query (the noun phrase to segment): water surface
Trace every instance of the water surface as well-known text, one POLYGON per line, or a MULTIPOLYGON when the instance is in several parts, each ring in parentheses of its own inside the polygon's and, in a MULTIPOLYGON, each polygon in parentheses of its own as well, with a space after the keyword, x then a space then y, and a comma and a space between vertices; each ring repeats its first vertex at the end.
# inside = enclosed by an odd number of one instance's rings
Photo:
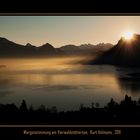
POLYGON ((140 96, 140 80, 133 74, 139 72, 139 68, 119 68, 114 66, 104 65, 87 65, 73 64, 76 60, 81 58, 59 58, 53 59, 46 58, 48 59, 0 59, 0 102, 5 104, 10 103, 14 103, 18 106, 20 105, 22 100, 25 99, 28 105, 28 106, 33 105, 36 109, 39 105, 43 104, 48 107, 56 106, 60 110, 75 110, 79 109, 80 104, 84 104, 86 106, 90 106, 92 102, 99 102, 100 106, 104 106, 108 102, 110 101, 110 98, 114 98, 118 102, 123 99, 125 94, 131 95, 133 99, 138 99, 140 96))

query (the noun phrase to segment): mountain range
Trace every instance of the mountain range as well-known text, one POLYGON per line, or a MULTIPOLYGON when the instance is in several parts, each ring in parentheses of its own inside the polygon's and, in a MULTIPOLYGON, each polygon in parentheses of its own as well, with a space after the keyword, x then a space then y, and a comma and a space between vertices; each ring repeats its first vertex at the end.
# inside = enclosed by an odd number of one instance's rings
POLYGON ((40 46, 35 46, 29 43, 28 43, 25 45, 18 44, 9 40, 5 38, 0 37, 0 57, 40 57, 57 56, 74 55, 79 55, 90 54, 94 52, 100 51, 104 51, 110 49, 113 45, 109 43, 100 43, 96 45, 88 44, 83 44, 79 46, 73 45, 67 45, 57 48, 56 48, 52 45, 48 43, 44 44, 40 46))
POLYGON ((140 35, 136 34, 134 34, 132 39, 128 40, 126 40, 126 39, 122 37, 118 42, 116 45, 115 45, 110 49, 105 52, 104 52, 95 59, 89 61, 88 64, 108 64, 122 66, 140 66, 140 35))

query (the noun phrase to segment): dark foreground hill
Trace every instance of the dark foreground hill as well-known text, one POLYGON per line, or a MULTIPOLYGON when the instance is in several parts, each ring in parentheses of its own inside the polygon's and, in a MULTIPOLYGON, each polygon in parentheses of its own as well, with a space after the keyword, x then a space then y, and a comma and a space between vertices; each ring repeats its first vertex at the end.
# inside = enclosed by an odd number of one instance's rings
POLYGON ((134 34, 132 39, 131 40, 127 40, 123 38, 120 39, 116 45, 107 51, 103 53, 95 59, 89 61, 88 64, 108 64, 122 66, 131 66, 129 67, 133 66, 140 67, 140 35, 134 34))

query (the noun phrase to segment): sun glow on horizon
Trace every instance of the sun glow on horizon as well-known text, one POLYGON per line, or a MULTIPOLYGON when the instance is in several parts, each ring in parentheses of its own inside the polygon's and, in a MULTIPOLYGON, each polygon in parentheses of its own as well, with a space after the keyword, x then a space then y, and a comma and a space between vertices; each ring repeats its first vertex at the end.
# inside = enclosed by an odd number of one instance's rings
POLYGON ((131 31, 127 31, 122 34, 124 35, 122 35, 125 40, 131 40, 133 38, 133 34, 135 34, 131 31))

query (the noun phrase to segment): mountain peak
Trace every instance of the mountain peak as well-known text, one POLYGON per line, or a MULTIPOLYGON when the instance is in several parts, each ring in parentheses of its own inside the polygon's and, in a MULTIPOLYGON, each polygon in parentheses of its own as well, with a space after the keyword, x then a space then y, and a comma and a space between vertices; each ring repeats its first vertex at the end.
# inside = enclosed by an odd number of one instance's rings
POLYGON ((126 43, 139 42, 140 42, 140 35, 138 34, 133 34, 132 37, 133 38, 125 39, 125 37, 121 37, 119 41, 117 42, 119 43, 123 43, 121 42, 126 43))
POLYGON ((140 35, 136 34, 134 34, 132 39, 128 40, 124 39, 123 37, 119 40, 117 44, 107 51, 105 52, 100 56, 95 59, 90 61, 89 63, 92 64, 108 64, 124 66, 136 66, 140 67, 140 35))
POLYGON ((121 37, 121 38, 116 45, 117 48, 129 50, 129 52, 128 52, 129 54, 130 50, 132 51, 134 49, 140 49, 140 47, 137 46, 140 46, 140 35, 138 34, 133 34, 132 38, 131 38, 128 40, 123 37, 121 37))
POLYGON ((24 46, 30 46, 28 47, 33 46, 32 44, 28 43, 24 46))
POLYGON ((29 43, 28 42, 25 46, 25 47, 32 48, 36 48, 36 46, 29 43))
POLYGON ((3 37, 0 37, 0 42, 4 43, 7 42, 13 42, 3 37))
POLYGON ((2 37, 0 37, 0 40, 8 40, 6 38, 2 37))
POLYGON ((51 45, 52 44, 46 43, 41 46, 40 47, 46 48, 50 48, 54 49, 55 48, 51 45))

